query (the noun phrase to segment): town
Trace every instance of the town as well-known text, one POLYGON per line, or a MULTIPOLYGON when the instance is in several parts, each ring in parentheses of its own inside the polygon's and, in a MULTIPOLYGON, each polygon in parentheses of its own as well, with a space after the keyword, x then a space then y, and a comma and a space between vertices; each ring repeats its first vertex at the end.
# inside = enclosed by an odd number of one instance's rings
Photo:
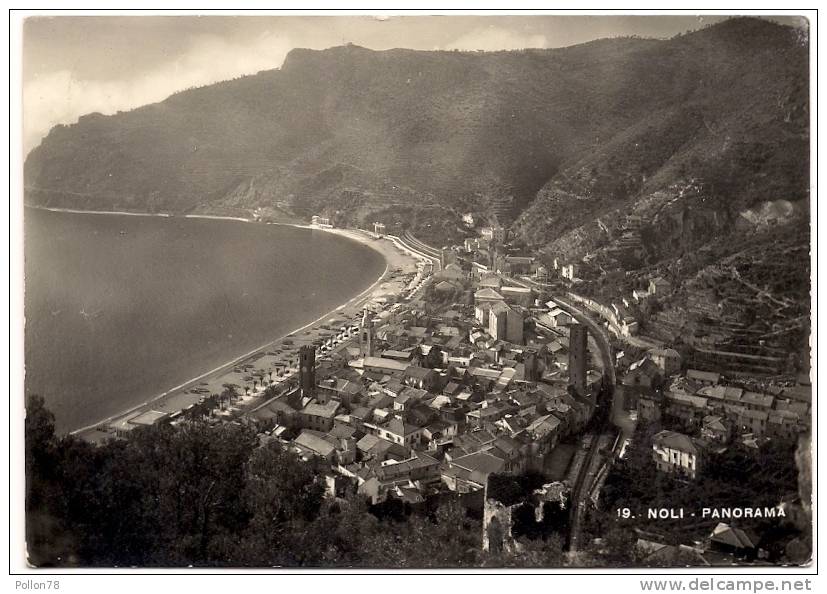
MULTIPOLYGON (((407 232, 397 238, 378 223, 357 233, 393 244, 417 261, 416 272, 389 271, 396 290, 360 303, 359 312, 341 318, 314 342, 296 347, 289 365, 275 372, 258 369, 262 352, 233 370, 246 384, 225 383, 220 395, 194 387, 198 402, 175 414, 152 410, 119 420, 109 430, 117 436, 142 425, 170 422, 176 424, 192 416, 255 427, 262 446, 275 440, 304 459, 324 461, 327 495, 333 498, 353 490, 375 506, 391 502, 412 510, 435 498, 454 497, 483 518, 482 546, 485 551, 519 553, 522 535, 559 533, 570 555, 600 545, 594 526, 615 513, 602 500, 602 489, 613 480, 613 467, 634 449, 644 449, 643 466, 679 481, 694 482, 707 474, 709 462, 735 444, 756 454, 766 442, 792 443, 810 430, 811 388, 806 374, 777 381, 717 368, 707 358, 690 365, 670 343, 640 335, 629 300, 640 302, 668 297, 671 283, 658 275, 619 306, 579 294, 575 264, 558 262, 547 268, 531 255, 509 253, 507 230, 495 223, 461 245, 433 248, 407 232), (518 510, 530 507, 537 526, 527 527, 518 510), (529 488, 514 477, 534 476, 529 488)), ((767 559, 759 536, 706 512, 679 544, 660 533, 626 526, 639 562, 645 564, 674 563, 676 558, 703 565, 767 559)), ((770 504, 770 516, 784 517, 788 506, 802 506, 794 494, 770 504)), ((332 229, 329 218, 314 215, 312 228, 332 229)), ((672 513, 650 514, 650 518, 685 518, 672 513)), ((720 506, 714 501, 701 501, 704 508, 720 506)), ((636 517, 617 510, 621 521, 636 517)))

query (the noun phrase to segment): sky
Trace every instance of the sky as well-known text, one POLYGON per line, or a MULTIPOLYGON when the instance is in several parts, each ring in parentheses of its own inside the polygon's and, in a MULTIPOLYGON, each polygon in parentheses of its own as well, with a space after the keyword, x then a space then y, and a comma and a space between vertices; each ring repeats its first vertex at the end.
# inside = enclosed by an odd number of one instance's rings
MULTIPOLYGON (((545 16, 539 15, 499 16, 202 16, 36 16, 25 19, 23 26, 23 134, 24 154, 37 145, 54 125, 75 123, 82 114, 97 112, 111 114, 162 100, 177 91, 280 67, 289 50, 298 47, 320 49, 350 43, 377 50, 401 47, 422 50, 491 50, 564 47, 601 38, 633 35, 664 39, 723 20, 728 17, 679 15, 661 16, 545 16)), ((790 24, 798 24, 795 16, 774 19, 790 24)))

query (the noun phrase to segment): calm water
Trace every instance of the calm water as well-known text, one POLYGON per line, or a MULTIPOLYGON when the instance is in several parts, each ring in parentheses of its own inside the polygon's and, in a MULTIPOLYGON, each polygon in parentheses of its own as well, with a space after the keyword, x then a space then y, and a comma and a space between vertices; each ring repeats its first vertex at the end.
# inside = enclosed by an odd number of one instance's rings
POLYGON ((213 220, 57 213, 26 208, 25 217, 26 328, 25 333, 26 391, 41 394, 55 414, 59 430, 69 431, 117 413, 315 319, 367 288, 384 270, 384 259, 370 248, 321 232, 289 227, 213 220))

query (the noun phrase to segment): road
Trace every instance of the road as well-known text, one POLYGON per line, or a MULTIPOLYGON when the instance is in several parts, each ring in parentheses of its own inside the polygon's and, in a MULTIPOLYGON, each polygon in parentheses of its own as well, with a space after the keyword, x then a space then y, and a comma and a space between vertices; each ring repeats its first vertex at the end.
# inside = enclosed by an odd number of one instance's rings
POLYGON ((611 418, 612 424, 620 430, 626 439, 631 438, 635 430, 636 424, 624 407, 622 391, 613 389, 617 385, 614 359, 608 331, 589 314, 565 300, 558 298, 551 299, 561 307, 568 312, 580 323, 586 325, 589 329, 589 334, 593 336, 601 352, 601 356, 604 364, 604 380, 612 386, 612 403, 611 418))
MULTIPOLYGON (((611 408, 608 417, 613 428, 605 421, 597 427, 588 447, 586 458, 578 474, 572 489, 568 543, 569 552, 575 552, 581 544, 583 520, 589 505, 589 496, 592 492, 593 484, 605 463, 611 463, 599 451, 611 448, 619 430, 624 437, 629 438, 634 431, 635 424, 624 409, 622 392, 615 390, 617 380, 613 350, 608 331, 589 314, 567 300, 553 297, 550 299, 568 313, 579 323, 588 328, 590 338, 589 345, 591 349, 595 346, 600 353, 604 387, 600 398, 604 401, 611 397, 611 408)), ((549 290, 528 279, 520 279, 499 274, 501 280, 527 288, 549 290)), ((416 240, 416 247, 433 257, 433 249, 423 245, 416 240)))

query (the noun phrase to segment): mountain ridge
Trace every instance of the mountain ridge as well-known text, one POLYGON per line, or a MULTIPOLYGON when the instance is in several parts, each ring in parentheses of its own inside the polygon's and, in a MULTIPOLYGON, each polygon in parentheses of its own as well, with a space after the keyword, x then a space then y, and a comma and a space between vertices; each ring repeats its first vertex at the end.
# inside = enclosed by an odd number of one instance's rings
POLYGON ((730 169, 730 187, 749 181, 751 159, 770 164, 776 178, 752 200, 737 190, 732 211, 726 189, 716 188, 709 196, 727 216, 772 198, 799 200, 807 197, 807 49, 796 30, 761 19, 737 18, 667 40, 611 38, 563 48, 489 52, 392 50, 376 51, 351 45, 321 50, 291 49, 281 68, 174 94, 161 102, 111 116, 85 115, 75 125, 55 127, 25 161, 26 201, 41 205, 189 212, 250 210, 256 208, 303 217, 322 211, 343 224, 365 224, 377 218, 435 237, 461 236, 460 214, 472 211, 484 220, 499 199, 513 195, 516 236, 530 248, 577 259, 585 254, 561 247, 564 238, 601 213, 634 211, 638 201, 686 180, 714 178, 722 186, 730 169))

